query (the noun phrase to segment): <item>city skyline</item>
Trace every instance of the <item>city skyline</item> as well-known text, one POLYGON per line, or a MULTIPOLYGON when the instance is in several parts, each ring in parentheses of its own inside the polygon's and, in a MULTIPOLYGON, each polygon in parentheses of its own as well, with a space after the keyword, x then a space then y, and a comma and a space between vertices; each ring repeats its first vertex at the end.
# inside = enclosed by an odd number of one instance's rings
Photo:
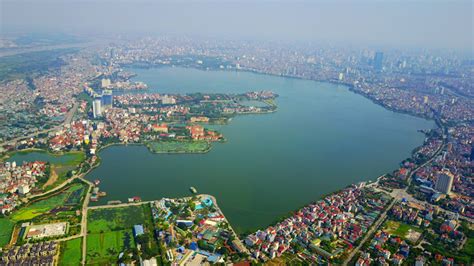
POLYGON ((293 40, 350 45, 364 45, 418 48, 454 49, 472 52, 473 35, 472 22, 472 2, 463 0, 449 1, 378 1, 372 0, 359 2, 351 1, 299 1, 295 3, 287 1, 262 1, 257 3, 229 1, 220 2, 210 1, 140 1, 136 2, 122 1, 88 1, 82 0, 66 2, 53 0, 41 1, 16 1, 4 0, 1 5, 2 19, 1 33, 36 32, 58 32, 100 35, 134 35, 143 34, 180 36, 185 35, 236 39, 288 41, 293 40))

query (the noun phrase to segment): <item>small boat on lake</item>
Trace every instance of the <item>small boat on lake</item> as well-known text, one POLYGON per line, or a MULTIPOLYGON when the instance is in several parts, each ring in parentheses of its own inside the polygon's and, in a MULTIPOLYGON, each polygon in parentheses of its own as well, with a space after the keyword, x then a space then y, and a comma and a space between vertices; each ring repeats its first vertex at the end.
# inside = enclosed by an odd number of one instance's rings
POLYGON ((192 187, 190 187, 190 191, 194 194, 198 193, 197 192, 196 188, 192 187))

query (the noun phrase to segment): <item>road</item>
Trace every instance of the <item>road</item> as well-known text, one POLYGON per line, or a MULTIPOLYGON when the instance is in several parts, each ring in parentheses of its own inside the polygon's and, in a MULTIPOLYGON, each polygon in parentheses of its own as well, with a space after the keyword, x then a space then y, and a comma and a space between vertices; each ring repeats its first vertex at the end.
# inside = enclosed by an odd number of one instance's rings
POLYGON ((384 221, 386 217, 388 212, 394 205, 398 200, 397 199, 393 199, 389 206, 386 209, 381 215, 377 221, 374 224, 367 232, 362 240, 358 246, 352 250, 348 257, 343 263, 343 265, 348 265, 348 264, 357 253, 363 245, 372 235, 380 226, 384 221))
POLYGON ((83 238, 82 243, 82 260, 80 264, 85 265, 86 261, 87 241, 87 221, 88 207, 90 199, 92 186, 93 184, 87 180, 81 177, 80 179, 85 182, 89 185, 88 188, 83 204, 82 209, 81 232, 81 237, 83 238))
POLYGON ((124 203, 116 204, 100 205, 96 206, 92 206, 88 207, 88 210, 100 209, 111 208, 115 208, 133 206, 137 206, 145 204, 148 204, 154 201, 142 201, 140 202, 124 203))
MULTIPOLYGON (((422 202, 415 199, 406 191, 408 187, 411 183, 413 176, 419 169, 427 165, 433 161, 441 152, 444 148, 446 144, 446 137, 444 133, 444 128, 443 130, 443 137, 442 135, 443 142, 430 159, 426 161, 420 165, 414 168, 409 174, 407 178, 408 184, 407 188, 404 189, 394 189, 392 193, 390 193, 393 199, 389 206, 374 224, 371 228, 366 234, 358 246, 352 250, 348 257, 344 262, 343 265, 347 265, 358 252, 363 245, 373 233, 373 232, 379 228, 385 219, 389 210, 394 206, 394 204, 404 198, 408 199, 411 201, 419 203, 425 203, 427 202, 422 202)), ((379 177, 376 182, 372 184, 375 189, 377 187, 373 184, 378 184, 380 177, 379 177)))
POLYGON ((224 214, 219 207, 216 199, 214 196, 205 194, 202 194, 198 196, 200 199, 205 198, 211 198, 211 199, 214 203, 215 208, 217 209, 219 213, 223 214, 225 221, 229 226, 230 229, 234 236, 236 241, 241 244, 239 247, 242 250, 246 253, 250 255, 251 254, 245 246, 245 245, 242 244, 242 242, 232 227, 230 223, 227 219, 224 214))
POLYGON ((61 184, 49 190, 39 194, 30 194, 25 197, 25 198, 27 201, 31 199, 31 198, 35 198, 43 196, 59 190, 63 188, 67 185, 74 181, 76 178, 80 178, 82 176, 75 175, 65 181, 61 184))

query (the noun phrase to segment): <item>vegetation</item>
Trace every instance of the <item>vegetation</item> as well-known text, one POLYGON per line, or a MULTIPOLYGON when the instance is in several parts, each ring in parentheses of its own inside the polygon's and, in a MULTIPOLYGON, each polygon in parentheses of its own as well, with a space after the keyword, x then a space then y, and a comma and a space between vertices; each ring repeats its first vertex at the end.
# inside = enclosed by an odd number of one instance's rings
POLYGON ((132 230, 128 229, 129 230, 122 230, 88 234, 87 239, 87 264, 107 264, 114 263, 117 261, 119 253, 127 249, 130 249, 135 247, 132 230))
POLYGON ((137 224, 142 224, 147 223, 143 206, 129 206, 121 208, 107 208, 90 210, 88 217, 87 253, 87 264, 104 264, 117 263, 119 253, 134 250, 136 245, 133 236, 133 226, 137 224))
POLYGON ((157 153, 203 153, 209 151, 211 147, 210 143, 206 141, 156 141, 152 142, 148 142, 146 145, 150 151, 157 153))
POLYGON ((47 171, 49 178, 44 184, 42 188, 44 190, 48 190, 53 188, 59 185, 72 175, 72 173, 86 158, 86 154, 82 151, 73 151, 57 154, 48 152, 48 151, 36 149, 27 149, 29 150, 17 151, 13 152, 7 155, 9 161, 14 160, 18 162, 27 161, 34 161, 36 160, 49 162, 49 168, 47 171))
POLYGON ((0 80, 9 80, 30 78, 39 75, 48 73, 52 69, 60 68, 64 61, 59 58, 66 54, 76 51, 75 49, 54 49, 56 50, 41 51, 28 53, 24 53, 15 55, 2 57, 0 64, 0 80))
POLYGON ((127 206, 129 207, 111 208, 107 208, 90 210, 88 216, 88 231, 91 233, 96 233, 128 229, 132 228, 135 224, 142 224, 145 218, 143 211, 141 206, 127 206))
POLYGON ((15 223, 10 220, 9 219, 4 217, 0 217, 0 247, 2 247, 9 243, 12 232, 14 228, 15 223))
POLYGON ((80 265, 81 261, 82 254, 81 249, 82 251, 82 238, 78 238, 66 241, 61 244, 61 251, 59 259, 59 265, 80 265))
POLYGON ((414 239, 410 239, 410 233, 413 232, 417 232, 421 234, 423 230, 417 227, 403 223, 398 222, 390 220, 387 220, 387 221, 385 225, 385 230, 391 234, 402 238, 406 240, 412 240, 414 239))
POLYGON ((74 195, 74 197, 77 197, 77 190, 83 191, 83 183, 75 183, 63 191, 55 195, 36 201, 34 201, 30 204, 13 213, 9 218, 13 221, 23 221, 30 220, 36 217, 47 213, 51 211, 56 208, 63 206, 71 195, 74 195))

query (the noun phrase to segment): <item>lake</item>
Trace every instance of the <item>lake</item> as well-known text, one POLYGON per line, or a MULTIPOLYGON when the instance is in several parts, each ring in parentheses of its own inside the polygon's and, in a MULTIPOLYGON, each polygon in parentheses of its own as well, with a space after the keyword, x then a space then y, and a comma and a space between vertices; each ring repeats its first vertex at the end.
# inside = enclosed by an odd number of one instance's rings
POLYGON ((277 112, 269 114, 237 116, 229 125, 216 126, 226 136, 227 142, 214 144, 212 150, 206 154, 184 154, 178 155, 152 154, 143 146, 113 146, 99 152, 103 163, 86 177, 90 180, 101 179, 101 189, 108 195, 97 204, 104 204, 110 200, 126 201, 128 197, 137 195, 147 200, 190 195, 189 187, 193 186, 200 192, 215 195, 220 207, 238 232, 244 232, 268 225, 283 215, 327 194, 353 183, 374 179, 397 168, 401 161, 410 156, 412 150, 423 143, 424 135, 417 130, 435 128, 434 122, 389 111, 361 96, 350 92, 347 87, 326 83, 241 72, 215 71, 204 71, 193 69, 167 67, 150 69, 129 69, 138 74, 135 80, 145 82, 150 86, 148 92, 171 93, 206 92, 238 93, 255 90, 271 90, 279 94, 277 112))

